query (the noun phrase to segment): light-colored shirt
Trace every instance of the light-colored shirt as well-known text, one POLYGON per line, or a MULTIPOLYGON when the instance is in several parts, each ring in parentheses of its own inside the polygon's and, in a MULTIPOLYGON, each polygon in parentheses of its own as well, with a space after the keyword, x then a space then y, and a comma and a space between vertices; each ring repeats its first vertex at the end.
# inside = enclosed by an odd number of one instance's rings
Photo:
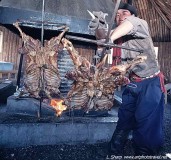
POLYGON ((159 69, 158 62, 157 62, 154 48, 153 43, 151 37, 149 33, 148 25, 146 21, 134 16, 130 16, 125 19, 125 21, 130 21, 133 25, 133 28, 127 35, 123 37, 123 41, 122 45, 127 47, 132 48, 143 50, 145 51, 142 53, 137 52, 123 49, 121 51, 122 64, 127 63, 134 58, 139 55, 144 55, 148 57, 146 58, 148 59, 132 68, 132 71, 137 75, 141 77, 147 77, 152 75, 159 71, 159 69))

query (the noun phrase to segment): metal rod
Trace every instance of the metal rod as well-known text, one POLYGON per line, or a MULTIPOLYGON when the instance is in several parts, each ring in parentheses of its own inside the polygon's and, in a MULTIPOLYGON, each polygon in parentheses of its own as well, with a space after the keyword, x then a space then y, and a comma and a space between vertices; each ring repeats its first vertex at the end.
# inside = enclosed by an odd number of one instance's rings
MULTIPOLYGON (((45 4, 45 0, 43 0, 42 9, 42 22, 41 35, 41 43, 43 47, 44 45, 44 16, 45 4)), ((38 118, 42 117, 41 116, 41 110, 42 106, 43 94, 42 87, 41 90, 39 92, 40 99, 40 103, 38 111, 38 118)), ((41 67, 40 70, 41 72, 41 67)))
MULTIPOLYGON (((116 4, 115 5, 114 11, 113 12, 112 17, 110 22, 108 31, 107 36, 105 41, 106 43, 109 42, 109 37, 114 23, 117 12, 120 4, 121 0, 117 0, 116 4)), ((100 61, 104 58, 106 50, 106 46, 104 49, 103 47, 103 50, 101 54, 101 57, 100 61)))
POLYGON ((42 21, 41 34, 41 41, 43 47, 44 45, 44 18, 45 4, 45 0, 43 0, 42 9, 42 21))
POLYGON ((21 74, 22 69, 23 59, 25 52, 23 46, 24 48, 24 43, 22 43, 22 49, 21 47, 18 51, 20 55, 20 58, 18 71, 17 78, 17 84, 18 88, 20 88, 20 84, 21 74))
POLYGON ((81 37, 72 36, 68 35, 66 35, 66 38, 75 40, 87 42, 96 44, 100 46, 109 47, 121 48, 124 49, 133 51, 143 53, 144 51, 140 49, 131 48, 124 46, 118 45, 111 43, 107 42, 109 43, 102 42, 96 41, 98 40, 93 40, 81 37))
POLYGON ((40 101, 39 108, 37 114, 38 118, 41 118, 41 114, 42 102, 42 98, 41 96, 40 101))
POLYGON ((109 25, 108 34, 107 32, 106 42, 110 41, 109 40, 109 36, 113 26, 117 12, 120 4, 121 0, 117 0, 117 2, 114 9, 111 20, 109 25))
MULTIPOLYGON (((36 25, 39 26, 37 25, 42 25, 42 21, 38 21, 30 20, 31 21, 25 20, 18 20, 19 22, 18 23, 22 25, 25 24, 36 25)), ((58 23, 47 21, 45 21, 43 22, 44 26, 55 26, 61 28, 59 27, 64 28, 66 27, 66 24, 64 23, 58 23)))
POLYGON ((17 78, 17 84, 18 88, 20 88, 20 84, 21 74, 23 59, 23 54, 21 52, 20 57, 20 59, 18 71, 17 78))

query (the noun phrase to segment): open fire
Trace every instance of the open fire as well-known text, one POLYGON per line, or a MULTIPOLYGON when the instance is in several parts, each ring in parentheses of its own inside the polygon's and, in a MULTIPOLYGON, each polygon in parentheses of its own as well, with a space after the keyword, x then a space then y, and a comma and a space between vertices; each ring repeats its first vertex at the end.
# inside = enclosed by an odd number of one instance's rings
POLYGON ((60 116, 61 115, 63 111, 67 109, 67 107, 68 106, 64 105, 63 104, 64 101, 61 99, 52 99, 50 103, 50 107, 51 105, 56 111, 57 116, 60 116))

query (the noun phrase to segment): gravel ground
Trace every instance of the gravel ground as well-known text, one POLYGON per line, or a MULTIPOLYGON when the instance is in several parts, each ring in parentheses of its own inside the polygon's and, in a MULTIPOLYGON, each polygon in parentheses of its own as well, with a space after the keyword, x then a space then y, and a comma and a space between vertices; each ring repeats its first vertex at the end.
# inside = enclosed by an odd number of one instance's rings
MULTIPOLYGON (((0 160, 102 160, 106 159, 99 153, 106 153, 107 143, 98 143, 100 144, 95 144, 89 145, 85 144, 75 145, 65 145, 45 146, 32 146, 21 148, 0 148, 0 160)), ((159 154, 155 156, 165 156, 167 152, 168 153, 171 153, 171 126, 170 128, 171 120, 171 105, 166 105, 165 110, 165 127, 164 125, 165 133, 165 143, 159 154)), ((128 155, 132 156, 133 154, 132 142, 129 140, 125 148, 125 154, 128 155)), ((158 157, 155 159, 165 159, 163 158, 158 158, 158 157)), ((120 157, 116 158, 120 160, 120 157)))

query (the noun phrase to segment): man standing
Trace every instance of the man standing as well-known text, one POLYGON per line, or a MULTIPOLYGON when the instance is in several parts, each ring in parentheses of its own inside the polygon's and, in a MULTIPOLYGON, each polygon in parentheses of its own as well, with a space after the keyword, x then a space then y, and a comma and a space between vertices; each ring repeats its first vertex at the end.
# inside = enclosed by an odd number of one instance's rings
POLYGON ((140 53, 133 51, 121 49, 121 63, 125 64, 132 60, 141 54, 147 56, 147 59, 143 62, 133 67, 129 73, 129 77, 131 81, 131 83, 127 85, 123 93, 122 98, 122 104, 118 111, 118 115, 119 119, 111 140, 109 144, 109 155, 123 155, 124 146, 130 131, 133 130, 133 143, 135 150, 135 155, 155 155, 158 150, 163 144, 163 121, 164 99, 164 89, 163 76, 161 72, 156 59, 155 52, 152 40, 150 36, 148 27, 147 22, 137 17, 137 12, 134 6, 130 5, 126 3, 121 3, 118 10, 116 18, 116 22, 117 26, 111 33, 110 38, 112 42, 113 42, 119 39, 123 46, 140 49, 144 51, 143 53, 140 53))

